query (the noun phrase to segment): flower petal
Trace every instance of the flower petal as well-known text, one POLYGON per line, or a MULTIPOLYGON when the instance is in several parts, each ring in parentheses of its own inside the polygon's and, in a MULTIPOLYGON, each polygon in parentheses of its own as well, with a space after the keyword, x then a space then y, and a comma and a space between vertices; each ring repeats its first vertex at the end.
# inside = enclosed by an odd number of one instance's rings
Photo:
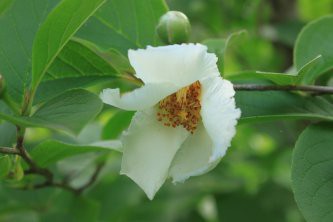
POLYGON ((174 85, 170 83, 166 83, 162 84, 147 84, 141 87, 130 92, 125 93, 121 96, 119 89, 104 89, 100 95, 100 97, 104 103, 126 110, 143 110, 152 107, 165 97, 173 93, 179 89, 179 88, 174 85))
POLYGON ((188 132, 184 129, 180 127, 174 128, 170 127, 166 127, 160 122, 156 121, 156 111, 152 109, 148 110, 142 111, 136 113, 127 132, 123 136, 122 140, 123 144, 123 156, 121 170, 121 174, 125 174, 137 183, 145 192, 151 200, 168 176, 168 170, 175 155, 181 145, 188 135, 188 132))
POLYGON ((197 176, 205 173, 209 171, 216 166, 219 160, 213 162, 209 162, 211 156, 213 152, 213 142, 210 137, 207 133, 202 123, 195 132, 194 134, 189 136, 178 151, 172 163, 169 172, 169 176, 173 177, 173 182, 182 182, 192 176, 197 176))
POLYGON ((174 45, 155 47, 148 46, 147 49, 129 50, 128 56, 131 64, 134 68, 136 72, 136 76, 142 79, 146 83, 156 83, 167 82, 172 83, 180 87, 186 86, 196 81, 207 77, 218 76, 220 75, 216 64, 217 58, 215 54, 207 53, 207 47, 200 44, 184 44, 180 45, 174 45))
POLYGON ((202 87, 202 105, 201 114, 202 120, 208 134, 212 140, 214 145, 212 156, 210 157, 210 161, 212 162, 224 156, 227 149, 230 145, 232 139, 236 132, 235 127, 237 123, 237 119, 239 118, 241 113, 240 110, 236 108, 235 103, 234 97, 235 92, 233 88, 232 83, 219 77, 214 77, 216 78, 211 78, 201 81, 202 87))

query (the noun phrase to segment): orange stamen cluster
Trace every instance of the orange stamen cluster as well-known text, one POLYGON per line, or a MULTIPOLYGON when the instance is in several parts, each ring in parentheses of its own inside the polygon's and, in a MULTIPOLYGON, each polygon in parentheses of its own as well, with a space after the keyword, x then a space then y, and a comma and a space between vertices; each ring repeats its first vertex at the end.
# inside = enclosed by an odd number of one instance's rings
POLYGON ((201 86, 199 81, 196 82, 188 86, 183 88, 167 97, 159 102, 159 111, 157 114, 157 119, 165 125, 171 127, 182 126, 191 133, 193 134, 196 129, 200 119, 200 114, 201 106, 200 102, 201 92, 201 86))

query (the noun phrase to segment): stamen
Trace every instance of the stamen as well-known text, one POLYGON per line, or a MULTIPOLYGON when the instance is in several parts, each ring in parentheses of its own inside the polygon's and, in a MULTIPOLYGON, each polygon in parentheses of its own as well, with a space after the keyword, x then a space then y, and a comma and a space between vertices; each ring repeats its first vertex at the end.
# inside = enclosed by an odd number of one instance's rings
POLYGON ((162 122, 164 126, 170 126, 175 128, 177 126, 182 126, 191 133, 193 134, 196 129, 200 119, 200 114, 201 106, 200 102, 201 90, 201 85, 199 81, 197 81, 190 85, 183 88, 167 97, 159 102, 159 111, 157 114, 157 119, 162 122))

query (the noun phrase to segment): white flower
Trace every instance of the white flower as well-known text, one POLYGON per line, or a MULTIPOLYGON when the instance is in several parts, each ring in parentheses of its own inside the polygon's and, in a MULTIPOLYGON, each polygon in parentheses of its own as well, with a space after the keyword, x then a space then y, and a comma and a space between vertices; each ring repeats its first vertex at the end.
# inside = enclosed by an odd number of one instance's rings
POLYGON ((183 181, 192 176, 196 176, 204 173, 215 167, 219 161, 225 154, 235 133, 235 126, 240 115, 240 110, 235 108, 234 91, 232 84, 228 81, 221 78, 216 64, 217 58, 213 53, 207 53, 207 48, 200 44, 183 44, 158 47, 148 47, 147 49, 129 50, 129 59, 136 72, 136 76, 142 80, 145 85, 131 92, 120 96, 119 89, 106 89, 100 94, 103 102, 125 110, 137 110, 129 128, 122 136, 123 150, 123 156, 121 170, 121 174, 125 174, 135 181, 145 192, 151 200, 168 177, 172 177, 174 182, 183 181))

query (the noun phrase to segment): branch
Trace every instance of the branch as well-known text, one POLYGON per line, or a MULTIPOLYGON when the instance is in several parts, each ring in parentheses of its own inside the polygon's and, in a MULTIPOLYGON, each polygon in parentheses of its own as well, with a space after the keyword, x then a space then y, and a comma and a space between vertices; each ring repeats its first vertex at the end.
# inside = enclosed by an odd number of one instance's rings
POLYGON ((0 147, 0 153, 5 154, 10 154, 19 155, 20 153, 17 149, 13 148, 5 147, 0 147))
POLYGON ((20 189, 27 190, 41 189, 51 187, 57 187, 71 192, 76 195, 80 195, 81 194, 88 188, 92 185, 93 185, 105 164, 104 162, 99 164, 98 164, 94 172, 89 180, 85 184, 78 188, 75 188, 73 187, 65 181, 61 182, 57 182, 52 180, 50 181, 46 181, 43 183, 31 185, 28 185, 20 188, 20 189))
POLYGON ((247 84, 234 84, 234 89, 237 91, 296 91, 311 92, 315 94, 333 94, 333 87, 326 86, 306 85, 267 85, 247 84))
POLYGON ((50 181, 46 181, 43 183, 31 185, 28 185, 20 188, 20 189, 27 190, 32 190, 45 188, 52 187, 57 187, 71 192, 75 194, 77 194, 77 190, 69 185, 69 184, 61 182, 50 181))
POLYGON ((45 178, 47 182, 51 182, 53 179, 53 173, 49 170, 48 169, 39 167, 30 156, 28 152, 26 150, 23 144, 24 140, 24 138, 25 130, 20 128, 21 127, 17 127, 17 139, 16 148, 19 152, 19 154, 28 165, 29 165, 30 169, 24 172, 27 174, 38 174, 45 177, 45 178))
POLYGON ((44 177, 45 181, 42 183, 30 185, 31 184, 18 188, 23 190, 40 189, 50 187, 57 187, 71 192, 76 195, 79 195, 92 185, 93 185, 106 162, 98 163, 94 172, 90 178, 85 184, 78 188, 72 187, 65 179, 61 182, 54 181, 54 177, 53 173, 49 169, 40 167, 37 164, 30 156, 23 144, 24 140, 25 129, 17 126, 17 139, 15 148, 4 147, 0 147, 0 153, 5 154, 10 154, 17 155, 21 156, 24 161, 28 164, 29 167, 30 168, 24 171, 25 175, 31 174, 32 175, 36 174, 44 177))
POLYGON ((79 188, 77 190, 78 193, 76 194, 80 194, 84 191, 89 187, 94 184, 94 183, 98 177, 101 171, 105 164, 105 162, 101 163, 99 163, 96 167, 96 168, 90 179, 88 180, 86 184, 83 185, 79 188))

